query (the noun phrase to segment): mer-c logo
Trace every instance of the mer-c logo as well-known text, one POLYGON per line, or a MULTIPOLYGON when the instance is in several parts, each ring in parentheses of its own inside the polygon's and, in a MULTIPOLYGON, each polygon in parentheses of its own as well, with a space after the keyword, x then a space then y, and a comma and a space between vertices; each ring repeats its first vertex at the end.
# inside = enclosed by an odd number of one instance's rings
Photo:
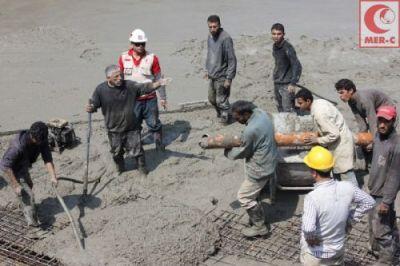
POLYGON ((359 11, 359 46, 362 48, 400 48, 399 37, 399 12, 400 0, 360 0, 359 11))

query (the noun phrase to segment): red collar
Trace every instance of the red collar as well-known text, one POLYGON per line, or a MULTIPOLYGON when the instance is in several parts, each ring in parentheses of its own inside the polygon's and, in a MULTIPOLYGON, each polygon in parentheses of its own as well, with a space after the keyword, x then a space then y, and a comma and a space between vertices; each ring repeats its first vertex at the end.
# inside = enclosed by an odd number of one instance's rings
POLYGON ((129 50, 128 51, 128 55, 132 56, 132 58, 135 54, 135 56, 139 56, 140 58, 143 58, 147 53, 146 51, 145 54, 141 56, 140 56, 132 49, 131 49, 129 50))

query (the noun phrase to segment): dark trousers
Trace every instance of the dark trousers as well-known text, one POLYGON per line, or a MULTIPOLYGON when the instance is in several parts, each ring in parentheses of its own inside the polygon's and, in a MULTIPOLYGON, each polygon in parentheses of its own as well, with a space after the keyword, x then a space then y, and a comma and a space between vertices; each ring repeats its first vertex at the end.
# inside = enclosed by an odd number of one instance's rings
POLYGON ((277 107, 278 112, 292 112, 294 111, 295 103, 294 94, 289 93, 288 88, 289 84, 274 84, 274 90, 277 107))
POLYGON ((208 98, 209 102, 213 105, 216 110, 217 114, 218 117, 222 117, 224 119, 228 120, 229 116, 230 105, 229 100, 230 92, 230 88, 225 88, 224 85, 225 79, 210 79, 209 83, 208 98))
POLYGON ((159 112, 157 96, 152 99, 146 100, 137 100, 134 108, 134 112, 137 118, 140 125, 142 125, 144 119, 150 131, 154 133, 156 132, 160 132, 162 127, 161 120, 160 122, 159 116, 159 112))
POLYGON ((396 219, 396 215, 393 204, 390 205, 388 214, 382 215, 378 213, 378 207, 382 201, 382 197, 373 197, 376 201, 376 207, 370 211, 369 216, 369 225, 370 245, 373 251, 379 252, 379 262, 384 263, 388 265, 392 264, 394 254, 398 241, 396 234, 397 232, 396 219))
POLYGON ((111 153, 115 162, 121 162, 125 153, 129 156, 135 157, 136 158, 144 155, 144 151, 141 144, 141 130, 134 130, 120 133, 112 132, 108 132, 108 136, 111 149, 110 150, 111 153))

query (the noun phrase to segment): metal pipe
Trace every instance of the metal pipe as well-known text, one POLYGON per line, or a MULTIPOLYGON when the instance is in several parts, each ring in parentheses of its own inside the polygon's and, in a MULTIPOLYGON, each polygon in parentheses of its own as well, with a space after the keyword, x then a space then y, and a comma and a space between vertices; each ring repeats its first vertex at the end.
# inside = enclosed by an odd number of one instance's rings
MULTIPOLYGON (((226 148, 239 147, 241 144, 240 138, 237 136, 217 134, 216 136, 212 137, 208 135, 204 135, 199 143, 200 147, 204 149, 222 148, 226 148)), ((285 134, 279 133, 275 133, 275 139, 278 146, 308 146, 308 144, 304 143, 304 137, 318 137, 318 132, 298 132, 300 133, 285 134)), ((354 136, 355 144, 361 146, 366 146, 372 143, 373 139, 371 133, 359 133, 354 136)))

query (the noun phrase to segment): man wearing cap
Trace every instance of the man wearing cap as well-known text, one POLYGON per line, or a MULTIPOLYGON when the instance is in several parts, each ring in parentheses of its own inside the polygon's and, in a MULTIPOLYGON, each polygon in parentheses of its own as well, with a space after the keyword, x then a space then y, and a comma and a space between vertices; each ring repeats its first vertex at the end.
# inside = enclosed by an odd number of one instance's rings
POLYGON ((354 223, 360 220, 362 216, 374 207, 375 202, 373 198, 359 188, 348 182, 339 181, 332 179, 330 174, 334 164, 334 159, 332 153, 321 146, 315 146, 311 150, 304 158, 304 162, 310 169, 315 182, 313 191, 307 194, 304 200, 304 207, 302 219, 301 248, 301 255, 300 259, 303 265, 344 265, 344 245, 346 234, 351 228, 354 223))
POLYGON ((48 128, 45 123, 39 121, 32 124, 29 130, 24 130, 18 133, 14 139, 10 143, 0 162, 0 169, 14 190, 18 198, 22 208, 24 216, 29 226, 38 226, 37 211, 34 198, 33 187, 33 183, 30 175, 29 170, 40 154, 52 181, 56 186, 58 181, 56 175, 52 157, 48 142, 48 128))
MULTIPOLYGON (((145 47, 148 40, 142 29, 135 29, 131 34, 129 39, 130 43, 130 49, 119 56, 119 65, 125 80, 129 80, 141 83, 150 83, 160 80, 162 76, 158 57, 152 53, 146 51, 145 47)), ((139 96, 134 107, 134 111, 141 126, 143 120, 145 120, 150 132, 152 133, 158 151, 164 150, 165 146, 162 139, 162 125, 159 116, 157 94, 155 91, 150 93, 139 96)), ((165 110, 167 107, 167 103, 165 86, 163 86, 157 91, 160 98, 160 104, 165 110)))
POLYGON ((396 223, 396 214, 394 208, 394 200, 399 189, 400 179, 400 173, 399 169, 400 163, 400 139, 395 129, 396 114, 396 108, 392 106, 381 106, 377 112, 377 133, 374 140, 372 162, 368 186, 371 196, 376 200, 377 205, 369 215, 370 235, 370 244, 373 252, 378 252, 380 265, 387 265, 391 263, 393 258, 395 245, 395 239, 394 235, 397 230, 396 223))

